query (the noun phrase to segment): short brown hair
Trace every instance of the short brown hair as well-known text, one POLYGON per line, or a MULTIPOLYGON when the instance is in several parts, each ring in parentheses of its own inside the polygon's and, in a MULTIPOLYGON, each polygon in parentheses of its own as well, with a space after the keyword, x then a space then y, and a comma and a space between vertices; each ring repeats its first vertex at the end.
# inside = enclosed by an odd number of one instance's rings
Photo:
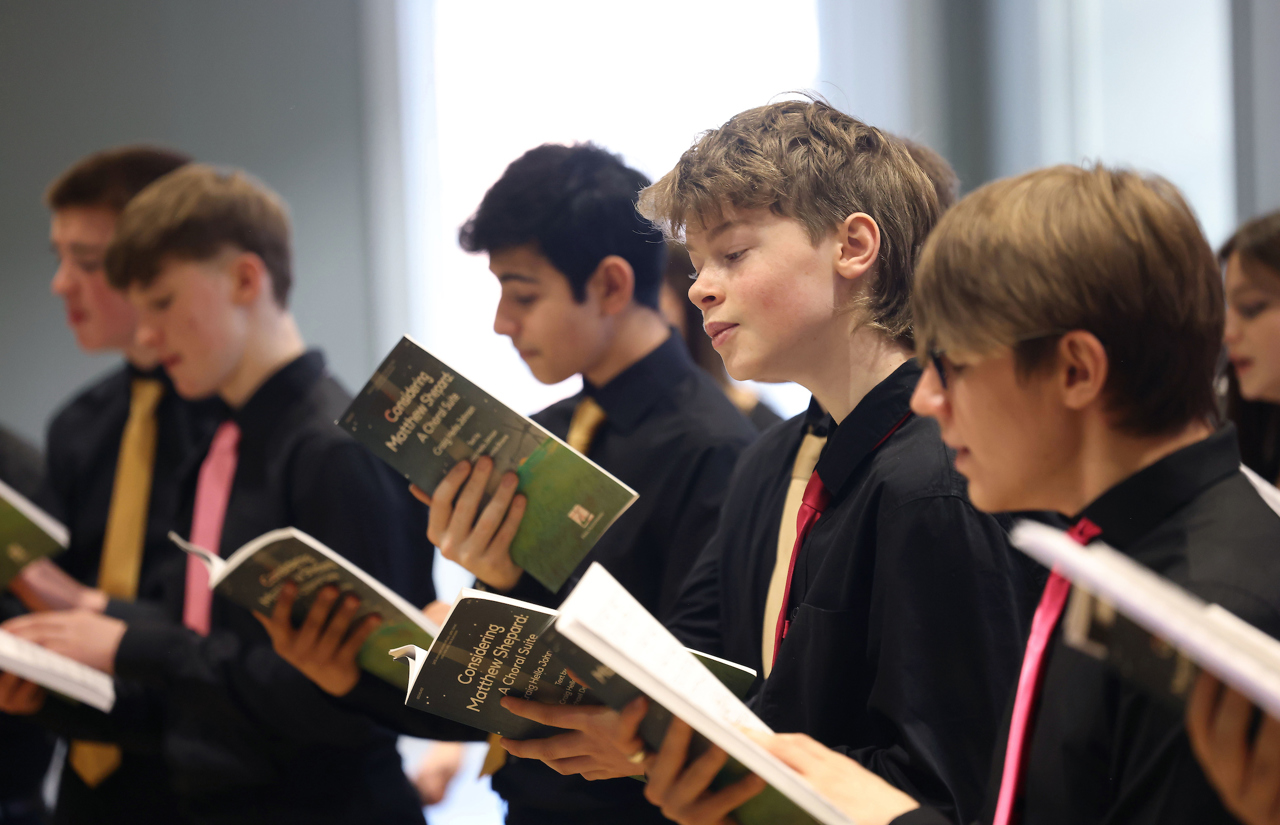
POLYGON ((876 280, 868 301, 868 325, 902 341, 912 340, 910 297, 913 266, 920 247, 939 214, 934 186, 898 140, 820 101, 788 100, 741 112, 719 128, 703 133, 668 174, 640 194, 640 212, 663 228, 668 237, 681 237, 689 220, 708 226, 722 216, 724 209, 768 209, 802 223, 815 244, 851 215, 862 211, 878 223, 881 237, 876 280))
POLYGON ((971 193, 945 214, 921 254, 914 300, 919 354, 935 347, 979 353, 1013 345, 1018 369, 1025 376, 1051 362, 1059 332, 1081 329, 1093 333, 1106 348, 1109 364, 1105 393, 1117 428, 1139 435, 1165 434, 1196 420, 1213 420, 1216 416, 1213 382, 1224 323, 1223 289, 1218 264, 1192 212, 1176 188, 1163 178, 1099 166, 1087 168, 1062 165, 994 182, 971 193))
POLYGON ((123 212, 105 261, 109 283, 122 290, 133 284, 146 286, 153 282, 164 262, 170 259, 203 261, 216 257, 228 246, 259 255, 270 273, 273 295, 280 307, 285 307, 292 282, 290 228, 287 206, 277 194, 244 172, 194 163, 158 181, 134 198, 123 212))
POLYGON ((46 190, 44 201, 48 208, 55 211, 75 207, 104 207, 120 213, 130 200, 154 181, 192 161, 188 155, 158 147, 135 145, 104 150, 85 157, 63 172, 46 190))
POLYGON ((940 154, 924 144, 906 137, 896 136, 932 183, 937 196, 940 211, 945 212, 958 201, 960 190, 960 179, 948 161, 940 154))

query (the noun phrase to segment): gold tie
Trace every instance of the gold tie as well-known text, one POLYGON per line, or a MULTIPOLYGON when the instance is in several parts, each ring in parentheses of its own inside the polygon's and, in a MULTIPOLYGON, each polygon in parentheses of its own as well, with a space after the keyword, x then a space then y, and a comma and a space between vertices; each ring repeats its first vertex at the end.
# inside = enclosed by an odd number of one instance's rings
MULTIPOLYGON (((566 441, 569 446, 585 455, 588 451, 593 440, 607 416, 603 408, 591 396, 584 396, 575 408, 570 423, 566 441)), ((493 774, 505 764, 507 753, 499 743, 500 737, 492 733, 488 738, 489 748, 482 766, 480 776, 485 777, 493 774)))
MULTIPOLYGON (((98 587, 110 596, 132 601, 136 596, 144 546, 157 440, 156 410, 164 392, 164 386, 159 380, 135 378, 132 383, 129 415, 123 433, 117 464, 101 556, 98 587)), ((122 755, 118 746, 98 742, 72 741, 67 761, 89 787, 95 787, 119 767, 122 755)))
POLYGON ((767 678, 771 672, 774 655, 775 631, 787 583, 787 578, 797 533, 797 518, 804 492, 827 439, 808 432, 803 439, 794 462, 783 511, 778 537, 775 565, 767 594, 762 637, 763 675, 767 678))
POLYGON ((575 408, 570 424, 566 440, 568 445, 584 455, 587 453, 594 438, 606 418, 606 414, 603 408, 590 396, 584 396, 575 408))

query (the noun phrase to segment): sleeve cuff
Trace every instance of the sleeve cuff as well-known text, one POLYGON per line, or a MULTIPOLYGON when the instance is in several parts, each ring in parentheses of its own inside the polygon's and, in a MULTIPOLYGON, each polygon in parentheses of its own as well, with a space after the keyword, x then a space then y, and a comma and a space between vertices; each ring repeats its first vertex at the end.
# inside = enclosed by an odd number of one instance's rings
POLYGON ((200 638, 195 632, 183 626, 165 622, 143 620, 131 623, 122 638, 115 660, 116 675, 122 679, 138 681, 143 684, 162 687, 167 686, 179 671, 180 664, 186 657, 189 650, 199 644, 200 638))
POLYGON ((105 615, 130 623, 146 621, 164 621, 166 617, 163 610, 155 604, 122 600, 111 596, 104 611, 105 615))

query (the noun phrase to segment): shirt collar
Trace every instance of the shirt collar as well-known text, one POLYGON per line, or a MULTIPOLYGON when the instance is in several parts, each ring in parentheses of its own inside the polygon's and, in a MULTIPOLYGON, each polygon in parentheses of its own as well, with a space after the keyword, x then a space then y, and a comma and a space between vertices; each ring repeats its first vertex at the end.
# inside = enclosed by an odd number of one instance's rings
POLYGON ((1207 438, 1176 451, 1114 485, 1091 503, 1075 519, 1071 534, 1086 543, 1097 538, 1121 550, 1134 544, 1207 488, 1239 470, 1240 457, 1235 426, 1229 424, 1207 438))
POLYGON ((830 434, 824 450, 815 469, 827 490, 835 497, 847 483, 857 467, 891 434, 911 415, 910 400, 922 371, 915 359, 909 359, 871 390, 830 434))
POLYGON ((245 435, 265 434, 278 419, 281 413, 325 374, 325 357, 319 350, 309 350, 277 371, 264 382, 241 408, 233 412, 232 416, 245 435))
POLYGON ((673 388, 684 376, 697 370, 682 339, 673 331, 662 344, 601 387, 597 387, 584 380, 583 394, 593 397, 603 408, 612 427, 622 432, 632 431, 659 401, 670 393, 673 388))

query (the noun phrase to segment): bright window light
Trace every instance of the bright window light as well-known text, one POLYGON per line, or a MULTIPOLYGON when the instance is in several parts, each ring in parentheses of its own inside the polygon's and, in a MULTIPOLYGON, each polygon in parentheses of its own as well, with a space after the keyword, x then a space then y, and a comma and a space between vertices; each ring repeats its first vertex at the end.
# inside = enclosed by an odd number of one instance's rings
MULTIPOLYGON (((732 5, 704 0, 653 0, 642 5, 579 0, 534 3, 509 1, 478 3, 439 1, 432 14, 407 14, 405 34, 407 167, 419 167, 422 186, 409 194, 411 276, 419 283, 414 332, 424 344, 518 410, 531 412, 576 391, 577 379, 550 388, 535 381, 508 341, 491 330, 499 292, 484 255, 471 256, 459 250, 455 233, 508 164, 528 149, 545 142, 595 141, 654 178, 668 171, 699 131, 719 125, 740 110, 766 103, 785 92, 812 88, 817 77, 819 50, 815 3, 739 0, 732 5), (429 44, 435 60, 414 60, 415 44, 429 44)), ((790 386, 764 388, 763 395, 785 413, 804 408, 808 394, 790 386)))

